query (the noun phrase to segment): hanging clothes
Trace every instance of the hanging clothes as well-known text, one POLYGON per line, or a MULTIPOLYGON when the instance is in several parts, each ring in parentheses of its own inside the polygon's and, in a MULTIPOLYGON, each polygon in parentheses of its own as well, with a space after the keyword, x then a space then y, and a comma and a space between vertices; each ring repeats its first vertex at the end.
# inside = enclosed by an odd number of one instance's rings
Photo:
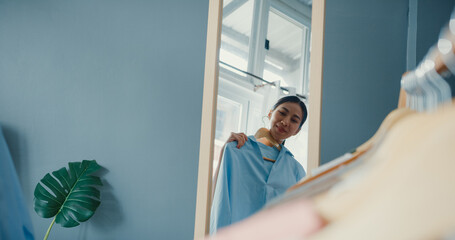
POLYGON ((455 178, 453 171, 455 167, 455 124, 455 99, 451 106, 444 106, 432 113, 421 113, 413 115, 402 120, 389 132, 373 155, 360 166, 344 176, 342 182, 327 192, 313 199, 318 212, 330 223, 330 227, 322 230, 316 234, 310 239, 453 239, 447 237, 455 231, 455 189, 453 185, 455 178))
POLYGON ((0 126, 0 220, 0 239, 29 240, 34 239, 33 235, 31 222, 23 196, 22 191, 14 165, 0 126))
POLYGON ((233 224, 225 228, 219 230, 216 235, 208 236, 204 240, 223 240, 244 239, 253 240, 257 239, 264 240, 270 240, 285 239, 289 240, 294 239, 306 239, 313 234, 317 232, 325 226, 326 222, 321 218, 310 200, 305 200, 299 199, 296 201, 288 202, 275 207, 262 210, 243 221, 233 224))
POLYGON ((228 143, 225 147, 212 203, 210 223, 210 234, 215 233, 217 229, 239 221, 248 217, 258 211, 269 201, 275 197, 283 193, 291 186, 297 183, 306 174, 304 169, 294 158, 291 152, 283 146, 281 150, 278 154, 274 163, 264 160, 261 152, 261 148, 268 147, 257 142, 254 136, 249 136, 247 141, 244 146, 239 149, 236 147, 237 143, 233 142, 228 143))

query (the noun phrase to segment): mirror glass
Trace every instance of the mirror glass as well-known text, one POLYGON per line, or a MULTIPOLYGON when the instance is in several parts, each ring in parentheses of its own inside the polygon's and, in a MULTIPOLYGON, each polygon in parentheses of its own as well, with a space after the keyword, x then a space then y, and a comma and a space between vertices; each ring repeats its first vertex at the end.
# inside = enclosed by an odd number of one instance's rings
MULTIPOLYGON (((216 184, 217 171, 223 147, 232 132, 253 135, 261 128, 270 128, 269 112, 278 99, 289 95, 298 96, 308 107, 310 56, 310 47, 312 0, 223 0, 222 22, 219 55, 219 74, 217 95, 216 118, 212 175, 212 184, 216 184)), ((273 163, 280 158, 276 154, 274 159, 266 158, 263 151, 276 151, 269 149, 265 150, 260 146, 264 161, 264 173, 265 179, 280 179, 267 191, 267 199, 282 193, 304 176, 303 169, 307 169, 308 147, 308 122, 304 123, 298 134, 286 139, 285 146, 292 154, 297 161, 284 161, 281 165, 273 163), (270 173, 274 168, 281 172, 274 178, 270 173)), ((286 155, 286 151, 279 151, 273 154, 283 153, 280 157, 286 155)), ((255 207, 241 206, 248 210, 255 207)), ((261 167, 252 171, 263 171, 261 167)), ((288 120, 288 124, 295 118, 288 120)), ((282 149, 276 145, 276 149, 282 149)))
MULTIPOLYGON (((264 127, 269 128, 269 121, 266 116, 273 105, 278 99, 286 95, 299 95, 308 107, 307 95, 308 96, 311 14, 312 0, 223 0, 222 28, 219 61, 219 80, 213 169, 217 168, 222 147, 232 132, 243 132, 248 135, 254 135, 259 128, 264 127)), ((308 126, 306 122, 298 134, 286 140, 286 146, 305 169, 307 164, 307 148, 308 126)))

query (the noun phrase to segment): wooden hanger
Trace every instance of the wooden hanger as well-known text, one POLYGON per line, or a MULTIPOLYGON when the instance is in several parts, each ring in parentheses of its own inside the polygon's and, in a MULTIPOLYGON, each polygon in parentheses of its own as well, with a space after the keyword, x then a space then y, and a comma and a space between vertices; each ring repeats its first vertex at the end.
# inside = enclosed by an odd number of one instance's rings
MULTIPOLYGON (((262 143, 268 146, 273 147, 274 147, 280 151, 281 151, 281 145, 271 136, 270 131, 266 128, 260 128, 256 133, 255 135, 254 135, 257 141, 262 143)), ((272 162, 275 162, 276 160, 265 157, 263 157, 264 160, 272 162)))
MULTIPOLYGON (((441 54, 437 48, 436 47, 430 55, 434 55, 433 60, 434 64, 434 68, 437 74, 442 75, 450 70, 447 67, 444 62, 441 54)), ((402 88, 401 87, 399 97, 398 108, 401 108, 406 107, 407 95, 406 91, 402 88)), ((404 72, 403 76, 407 75, 410 72, 404 72)), ((454 45, 454 49, 455 51, 455 47, 454 45)))

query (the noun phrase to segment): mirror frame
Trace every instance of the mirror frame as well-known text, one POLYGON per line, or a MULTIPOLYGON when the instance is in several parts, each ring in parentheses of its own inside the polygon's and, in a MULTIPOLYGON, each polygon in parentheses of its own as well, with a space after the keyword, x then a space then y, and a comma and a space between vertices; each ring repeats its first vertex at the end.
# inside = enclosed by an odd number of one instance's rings
MULTIPOLYGON (((218 62, 221 37, 222 16, 223 0, 209 0, 209 6, 204 79, 202 110, 200 143, 198 175, 195 219, 194 232, 194 239, 202 239, 209 231, 212 188, 212 175, 211 170, 213 166, 215 126, 216 122, 216 113, 218 86, 219 66, 218 62)), ((309 126, 308 133, 308 162, 307 175, 310 175, 311 170, 319 166, 320 160, 320 126, 322 93, 324 38, 325 0, 314 0, 312 7, 311 32, 310 76, 309 113, 308 122, 309 126)))

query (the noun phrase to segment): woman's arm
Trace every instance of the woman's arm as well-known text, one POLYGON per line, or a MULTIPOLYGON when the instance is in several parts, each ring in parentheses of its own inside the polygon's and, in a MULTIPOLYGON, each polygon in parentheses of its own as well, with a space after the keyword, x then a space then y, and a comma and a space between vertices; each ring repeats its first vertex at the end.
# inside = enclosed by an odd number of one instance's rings
POLYGON ((213 201, 214 192, 218 176, 222 159, 224 151, 224 149, 227 143, 234 141, 237 141, 237 148, 239 148, 240 149, 245 143, 248 139, 248 137, 243 133, 235 133, 231 132, 231 135, 223 146, 221 150, 220 155, 218 162, 217 168, 216 168, 214 177, 212 180, 212 199, 213 201))

